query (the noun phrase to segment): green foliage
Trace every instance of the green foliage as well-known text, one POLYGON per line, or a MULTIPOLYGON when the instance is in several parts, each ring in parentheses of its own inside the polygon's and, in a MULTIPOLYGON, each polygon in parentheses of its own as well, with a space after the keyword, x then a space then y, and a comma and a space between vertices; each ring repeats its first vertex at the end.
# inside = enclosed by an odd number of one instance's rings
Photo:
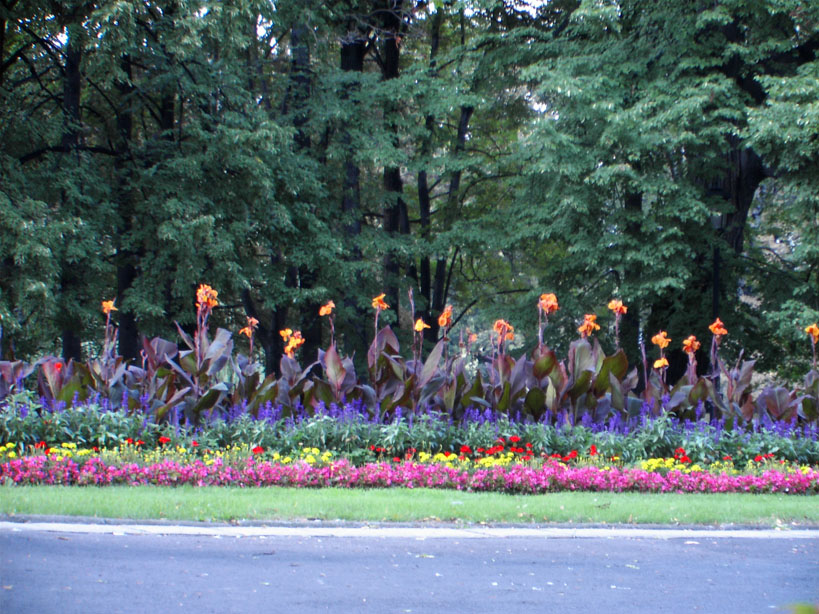
MULTIPOLYGON (((312 398, 326 400, 345 394, 374 394, 379 405, 424 404, 441 376, 420 383, 423 370, 405 364, 414 381, 390 382, 388 370, 364 384, 351 374, 368 372, 366 327, 369 298, 385 290, 395 304, 391 324, 396 343, 413 336, 402 292, 414 287, 424 320, 433 323, 431 348, 441 339, 433 318, 450 302, 475 331, 511 314, 518 330, 534 329, 534 298, 544 290, 557 292, 564 307, 547 328, 547 343, 566 355, 577 325, 570 317, 618 295, 631 307, 621 329, 625 360, 638 365, 640 341, 661 327, 676 338, 705 333, 705 325, 719 314, 729 325, 734 356, 742 346, 760 369, 797 382, 808 370, 801 328, 819 318, 817 165, 817 8, 803 0, 658 3, 550 2, 532 8, 497 2, 400 3, 391 11, 373 11, 370 3, 237 0, 207 4, 188 2, 15 3, 4 9, 0 72, 0 355, 32 361, 63 346, 63 359, 93 355, 99 300, 117 298, 121 348, 137 363, 142 336, 171 338, 174 320, 192 334, 191 289, 206 281, 226 297, 212 318, 229 331, 256 316, 267 377, 279 366, 283 347, 277 331, 289 326, 305 331, 307 360, 316 361, 323 332, 314 322, 317 303, 336 299, 339 364, 333 357, 312 398), (356 42, 361 55, 355 68, 339 66, 356 42), (399 37, 396 66, 388 75, 386 50, 399 37)), ((618 405, 629 395, 601 375, 590 390, 567 362, 571 404, 618 405)), ((519 374, 500 388, 475 392, 492 406, 540 408, 555 401, 524 392, 519 374)), ((453 363, 444 403, 454 412, 469 389, 453 363)), ((273 386, 243 372, 251 362, 233 371, 252 390, 273 386)), ((518 348, 530 353, 535 339, 523 337, 518 348)), ((680 354, 670 356, 673 371, 683 371, 680 354)), ((508 364, 491 366, 505 378, 508 364)))

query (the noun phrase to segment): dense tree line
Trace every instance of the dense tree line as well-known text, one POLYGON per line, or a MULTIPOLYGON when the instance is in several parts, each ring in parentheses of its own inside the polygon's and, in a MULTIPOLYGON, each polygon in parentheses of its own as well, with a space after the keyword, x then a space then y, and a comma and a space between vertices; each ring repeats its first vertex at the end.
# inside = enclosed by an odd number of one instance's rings
POLYGON ((92 352, 100 337, 100 300, 116 299, 121 354, 138 360, 141 335, 173 335, 173 322, 193 327, 195 287, 206 282, 220 291, 214 321, 237 331, 253 315, 267 370, 275 370, 283 349, 280 328, 301 328, 309 361, 328 336, 317 307, 332 298, 339 307, 335 330, 348 351, 362 355, 371 329, 370 298, 384 291, 397 327, 410 329, 408 290, 413 289, 415 309, 437 335, 436 316, 451 302, 459 325, 481 331, 501 316, 515 324, 523 348, 535 344, 537 296, 555 291, 563 308, 550 319, 545 341, 565 348, 585 312, 604 314, 607 299, 617 296, 630 306, 620 332, 632 362, 639 356, 638 342, 665 328, 675 341, 693 333, 707 338, 707 325, 718 315, 728 324, 732 343, 789 377, 807 366, 803 327, 819 317, 819 6, 806 0, 610 1, 414 0, 133 0, 0 0, 0 349, 5 359, 58 351, 67 358, 92 352))

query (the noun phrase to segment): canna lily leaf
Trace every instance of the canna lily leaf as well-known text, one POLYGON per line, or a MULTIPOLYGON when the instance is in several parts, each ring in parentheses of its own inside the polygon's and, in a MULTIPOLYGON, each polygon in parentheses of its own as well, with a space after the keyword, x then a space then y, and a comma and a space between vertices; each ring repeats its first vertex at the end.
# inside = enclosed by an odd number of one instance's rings
POLYGON ((225 354, 229 354, 233 346, 231 339, 232 333, 225 329, 219 328, 213 340, 209 345, 203 357, 203 361, 212 361, 225 355, 225 354))
POLYGON ((545 354, 534 361, 533 368, 533 375, 540 383, 543 379, 543 378, 548 376, 557 364, 558 362, 556 354, 552 350, 548 350, 545 354))
POLYGON ((229 390, 226 384, 222 383, 219 383, 210 388, 191 408, 190 413, 194 416, 197 422, 202 412, 214 408, 229 390))
POLYGON ((610 394, 610 398, 611 406, 619 411, 624 411, 625 407, 625 394, 619 379, 615 375, 614 373, 609 372, 610 394))
POLYGON ((511 398, 511 385, 508 381, 503 384, 502 392, 497 404, 497 410, 501 412, 508 412, 510 406, 511 398))
POLYGON ((173 322, 176 326, 178 333, 182 339, 191 351, 195 350, 195 344, 191 338, 181 327, 178 322, 173 322))
POLYGON ((418 402, 418 407, 424 409, 429 401, 439 392, 446 381, 446 377, 444 373, 438 372, 433 375, 426 383, 421 386, 421 390, 418 402))
POLYGON ((619 349, 614 355, 604 358, 595 378, 594 387, 594 393, 597 397, 601 397, 612 385, 609 375, 613 375, 618 381, 624 378, 628 371, 628 361, 623 350, 619 349))
POLYGON ((437 374, 438 368, 443 351, 445 342, 441 339, 435 346, 428 356, 423 368, 419 382, 419 386, 423 387, 437 374))
POLYGON ((327 379, 333 391, 333 396, 335 401, 339 400, 340 394, 347 372, 342 363, 342 361, 335 348, 335 345, 331 345, 324 355, 324 360, 327 379))
POLYGON ((536 421, 540 419, 544 413, 546 401, 546 395, 540 387, 530 388, 524 400, 524 407, 527 413, 536 421))
POLYGON ((162 420, 169 410, 179 403, 191 389, 190 387, 184 387, 176 392, 168 401, 156 409, 156 420, 158 421, 162 420))

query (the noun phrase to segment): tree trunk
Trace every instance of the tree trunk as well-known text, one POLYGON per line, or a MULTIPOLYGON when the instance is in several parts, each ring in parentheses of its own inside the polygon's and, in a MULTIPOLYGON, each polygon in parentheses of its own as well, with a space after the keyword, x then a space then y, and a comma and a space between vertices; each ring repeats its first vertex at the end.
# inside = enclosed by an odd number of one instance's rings
MULTIPOLYGON (((360 170, 356 162, 351 136, 347 128, 342 128, 340 139, 344 154, 344 172, 342 198, 342 213, 345 219, 344 231, 349 248, 347 259, 353 263, 361 263, 363 257, 359 242, 362 228, 361 215, 361 201, 360 170)), ((348 32, 341 40, 340 63, 342 71, 359 75, 363 72, 364 62, 367 51, 367 32, 362 30, 355 24, 351 23, 348 32)), ((357 349, 366 350, 366 343, 361 343, 366 337, 366 330, 368 315, 356 302, 353 296, 348 295, 343 299, 346 310, 353 313, 352 322, 352 345, 357 349)), ((341 99, 350 105, 348 91, 341 92, 341 99)), ((357 351, 357 356, 366 356, 366 351, 357 351)))
MULTIPOLYGON (((63 89, 63 103, 64 125, 62 140, 63 152, 79 164, 80 127, 81 119, 80 111, 82 50, 73 28, 67 28, 69 33, 66 47, 63 89)), ((71 315, 73 306, 64 304, 62 310, 61 334, 62 338, 62 355, 65 360, 73 359, 78 361, 82 358, 80 329, 81 325, 78 319, 71 315)), ((81 283, 77 273, 69 263, 63 262, 60 278, 61 298, 70 294, 69 289, 81 283)), ((68 196, 63 193, 63 206, 68 207, 68 196)), ((65 302, 65 297, 60 302, 65 302)))
MULTIPOLYGON (((455 262, 454 254, 448 268, 446 254, 440 254, 436 261, 432 306, 431 307, 433 314, 439 314, 445 307, 449 290, 449 284, 451 277, 451 270, 455 262)), ((454 150, 456 159, 464 151, 469 125, 474 108, 470 106, 461 106, 458 129, 454 145, 454 150)), ((452 172, 447 195, 446 215, 451 216, 458 204, 460 186, 462 171, 459 169, 452 172)), ((436 339, 439 333, 436 317, 429 323, 432 327, 431 336, 436 339)), ((447 226, 448 221, 444 221, 447 226)))
MULTIPOLYGON (((310 54, 307 35, 309 31, 305 25, 296 23, 291 29, 290 41, 291 63, 288 91, 284 101, 284 113, 292 113, 292 122, 296 132, 294 138, 296 150, 307 156, 312 143, 306 127, 309 120, 309 105, 311 93, 310 54)), ((300 316, 302 335, 305 341, 300 354, 308 364, 316 360, 318 351, 321 346, 321 322, 318 316, 320 304, 311 300, 301 305, 300 316)), ((298 271, 297 278, 298 287, 303 290, 309 290, 316 286, 318 276, 316 270, 307 266, 301 266, 298 271)))
MULTIPOLYGON (((385 197, 383 225, 385 233, 389 236, 393 236, 397 233, 408 234, 409 230, 407 205, 403 198, 403 183, 399 166, 384 167, 383 180, 385 197)), ((382 77, 385 81, 397 78, 399 74, 400 46, 400 39, 403 29, 402 0, 395 0, 390 8, 382 12, 382 35, 384 39, 382 47, 382 77)), ((388 249, 383 260, 386 301, 395 308, 396 316, 400 318, 399 297, 400 275, 400 261, 393 249, 388 249)), ((398 112, 398 102, 394 100, 385 105, 384 113, 386 122, 393 134, 393 145, 397 148, 399 144, 397 123, 394 119, 398 112)))
MULTIPOLYGON (((436 339, 439 335, 437 321, 432 311, 431 254, 425 254, 420 257, 420 275, 419 284, 420 294, 423 300, 423 318, 431 327, 431 338, 436 339)), ((423 169, 419 171, 417 180, 420 220, 420 231, 421 241, 428 246, 431 236, 431 196, 428 181, 427 171, 423 169)), ((440 28, 442 23, 444 10, 442 6, 434 15, 430 23, 430 71, 436 74, 437 54, 440 42, 440 28)), ((435 124, 435 118, 431 115, 427 115, 425 119, 425 136, 422 146, 422 154, 425 158, 431 155, 432 145, 432 134, 435 124)))
POLYGON ((123 239, 130 237, 133 230, 133 198, 130 187, 130 160, 129 150, 133 137, 133 117, 130 109, 133 88, 130 84, 131 74, 131 61, 129 55, 124 55, 121 60, 121 67, 129 79, 117 83, 120 101, 117 117, 117 153, 114 165, 116 177, 116 189, 119 213, 119 225, 115 239, 117 241, 116 272, 117 285, 116 302, 119 307, 119 320, 118 353, 127 359, 136 361, 140 352, 139 332, 133 310, 125 305, 126 294, 133 284, 137 275, 138 254, 123 245, 123 239))

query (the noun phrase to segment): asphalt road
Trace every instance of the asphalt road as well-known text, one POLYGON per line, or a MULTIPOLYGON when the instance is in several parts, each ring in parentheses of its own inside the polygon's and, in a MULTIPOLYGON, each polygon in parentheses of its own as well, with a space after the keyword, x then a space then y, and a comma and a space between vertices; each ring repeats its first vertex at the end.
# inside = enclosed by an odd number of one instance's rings
POLYGON ((797 540, 782 535, 730 537, 703 531, 668 538, 626 531, 574 533, 569 537, 532 531, 517 536, 513 530, 498 536, 451 531, 435 538, 430 531, 389 532, 374 530, 353 538, 289 529, 275 536, 213 531, 211 535, 174 534, 173 529, 157 528, 151 533, 129 534, 127 528, 105 527, 103 532, 90 533, 49 527, 49 531, 0 522, 0 614, 193 612, 244 613, 271 612, 478 613, 557 612, 655 613, 696 612, 742 613, 788 611, 784 606, 796 602, 819 603, 819 531, 797 540))

